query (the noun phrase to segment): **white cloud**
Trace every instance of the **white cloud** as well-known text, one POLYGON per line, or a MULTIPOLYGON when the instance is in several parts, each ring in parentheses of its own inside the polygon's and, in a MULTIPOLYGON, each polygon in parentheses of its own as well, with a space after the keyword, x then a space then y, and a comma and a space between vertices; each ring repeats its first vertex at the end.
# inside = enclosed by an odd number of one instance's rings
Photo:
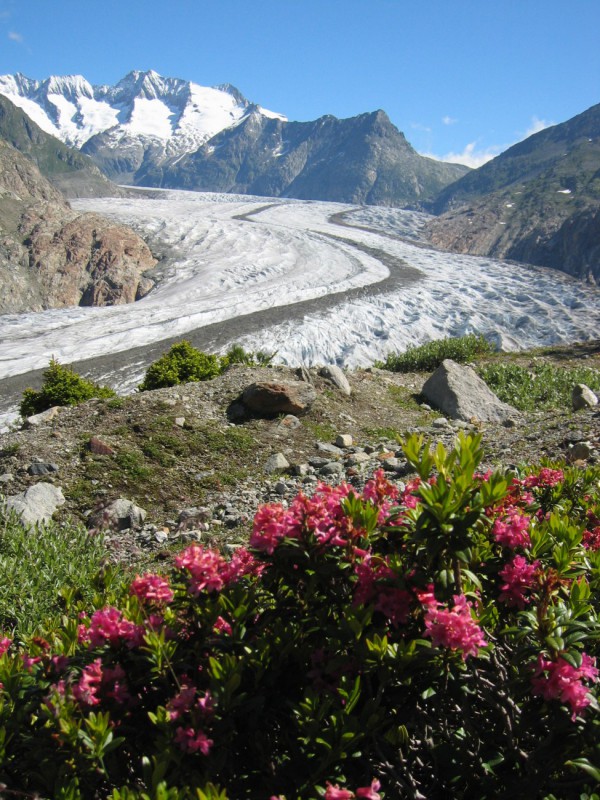
POLYGON ((11 30, 8 34, 8 38, 12 41, 19 43, 23 43, 23 36, 17 32, 11 30))
POLYGON ((450 152, 442 156, 424 153, 422 154, 440 161, 463 164, 472 168, 476 168, 481 166, 495 157, 504 149, 502 146, 492 146, 485 149, 476 149, 478 142, 472 142, 466 145, 462 152, 450 152))
POLYGON ((529 127, 522 136, 523 139, 527 138, 532 135, 541 131, 555 124, 554 122, 549 122, 540 119, 535 115, 531 118, 531 122, 529 127))
POLYGON ((448 115, 445 115, 442 119, 443 124, 446 125, 452 125, 458 122, 458 120, 448 115))

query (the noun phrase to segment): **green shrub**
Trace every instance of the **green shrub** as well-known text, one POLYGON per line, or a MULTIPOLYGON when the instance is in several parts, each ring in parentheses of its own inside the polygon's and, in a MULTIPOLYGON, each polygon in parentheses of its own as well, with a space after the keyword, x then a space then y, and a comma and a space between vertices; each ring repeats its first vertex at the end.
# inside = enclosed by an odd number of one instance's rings
POLYGON ((184 340, 172 346, 168 352, 162 356, 148 368, 143 382, 139 387, 140 391, 151 390, 173 386, 184 383, 208 380, 220 374, 221 370, 220 360, 217 356, 200 351, 193 347, 189 342, 184 340))
POLYGON ((451 452, 412 436, 403 449, 418 478, 403 486, 390 483, 380 469, 357 496, 349 485, 318 487, 312 498, 302 494, 289 504, 268 504, 257 511, 248 549, 238 548, 230 558, 195 543, 178 555, 171 573, 137 576, 125 598, 82 619, 77 607, 49 643, 34 639, 21 649, 0 634, 0 782, 15 796, 165 800, 256 800, 271 797, 305 800, 351 798, 441 798, 491 800, 510 797, 569 800, 591 795, 600 780, 600 721, 596 659, 600 653, 600 474, 598 469, 529 468, 520 474, 480 474, 481 437, 460 436, 451 452))
POLYGON ((193 347, 189 342, 184 340, 172 346, 170 350, 150 366, 147 371, 143 383, 137 388, 141 391, 163 388, 189 382, 197 382, 211 379, 221 374, 229 367, 235 364, 239 364, 251 366, 267 366, 276 354, 268 354, 262 351, 255 353, 246 351, 239 345, 235 345, 222 357, 205 353, 193 347))
POLYGON ((24 391, 20 407, 21 416, 26 417, 42 412, 53 406, 73 406, 95 397, 102 398, 110 398, 115 397, 115 392, 108 387, 98 385, 80 376, 70 368, 61 365, 56 359, 52 357, 48 368, 44 373, 44 381, 42 387, 39 391, 29 388, 24 391))
POLYGON ((477 372, 501 400, 512 405, 519 410, 528 411, 562 407, 571 408, 571 392, 575 384, 583 383, 596 392, 600 390, 600 372, 590 368, 567 368, 541 362, 526 367, 511 363, 491 363, 479 368, 477 372))
POLYGON ((394 372, 408 372, 433 371, 446 359, 451 359, 459 363, 466 363, 479 356, 492 353, 494 348, 483 336, 470 334, 459 338, 447 338, 432 341, 420 346, 409 346, 404 353, 388 355, 385 361, 374 362, 376 367, 394 372))

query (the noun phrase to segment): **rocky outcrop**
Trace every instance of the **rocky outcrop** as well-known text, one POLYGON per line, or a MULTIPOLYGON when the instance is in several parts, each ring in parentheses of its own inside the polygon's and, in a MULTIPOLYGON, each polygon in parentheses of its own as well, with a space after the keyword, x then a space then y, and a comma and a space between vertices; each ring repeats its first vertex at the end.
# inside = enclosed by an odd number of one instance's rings
POLYGON ((246 408, 255 414, 262 417, 269 417, 281 414, 301 414, 307 411, 316 399, 316 390, 307 382, 271 382, 263 381, 252 384, 245 389, 242 396, 242 401, 246 408))
POLYGON ((62 194, 47 181, 32 162, 0 138, 0 313, 13 313, 74 305, 111 305, 131 302, 145 295, 153 287, 153 281, 143 274, 157 263, 143 240, 129 228, 109 221, 97 215, 78 213, 72 210, 62 194))

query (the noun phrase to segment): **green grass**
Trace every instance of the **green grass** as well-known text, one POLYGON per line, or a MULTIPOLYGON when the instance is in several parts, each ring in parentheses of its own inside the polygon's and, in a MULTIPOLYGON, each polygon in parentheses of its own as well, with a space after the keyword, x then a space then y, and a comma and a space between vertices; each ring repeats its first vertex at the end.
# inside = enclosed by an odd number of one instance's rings
POLYGON ((583 383, 596 392, 600 391, 600 372, 591 368, 581 367, 570 368, 555 366, 544 362, 525 367, 512 363, 499 362, 486 365, 479 368, 477 372, 501 400, 523 411, 528 411, 558 408, 571 408, 571 394, 574 384, 583 383))
POLYGON ((38 526, 34 529, 24 528, 12 511, 0 508, 0 632, 19 638, 34 634, 43 628, 51 630, 61 626, 61 617, 66 605, 82 601, 88 609, 102 606, 118 593, 126 575, 125 570, 118 571, 108 566, 107 553, 102 537, 89 534, 84 528, 73 526, 64 529, 53 523, 38 526))
POLYGON ((459 338, 448 338, 432 341, 420 346, 409 346, 404 353, 396 354, 389 354, 384 362, 378 361, 374 363, 376 367, 394 372, 410 372, 433 371, 446 359, 451 359, 459 363, 467 363, 480 356, 492 354, 494 347, 481 336, 470 334, 459 338))

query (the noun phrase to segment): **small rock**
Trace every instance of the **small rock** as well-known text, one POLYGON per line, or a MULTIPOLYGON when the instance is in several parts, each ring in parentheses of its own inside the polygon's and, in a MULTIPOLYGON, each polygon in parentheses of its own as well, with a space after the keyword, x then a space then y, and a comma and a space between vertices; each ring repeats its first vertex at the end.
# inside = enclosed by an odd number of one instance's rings
POLYGON ((589 459, 592 453, 592 449, 590 443, 586 442, 577 442, 570 447, 567 454, 568 460, 572 462, 579 460, 585 461, 589 459))
POLYGON ((185 417, 176 417, 174 421, 174 424, 182 429, 185 425, 185 417))
POLYGON ((301 425, 301 422, 299 418, 292 414, 287 414, 276 424, 275 429, 275 434, 287 434, 301 425))
POLYGON ((5 473, 1 475, 0 476, 0 483, 6 484, 12 481, 14 477, 12 473, 5 473))
POLYGON ((341 368, 335 365, 329 365, 321 368, 319 372, 320 375, 328 380, 332 383, 346 396, 350 396, 352 391, 348 381, 344 373, 341 368))
POLYGON ((200 507, 190 507, 182 510, 179 515, 177 522, 177 530, 187 530, 197 528, 201 523, 205 523, 210 516, 210 509, 202 506, 200 507))
POLYGON ((57 464, 51 463, 35 462, 30 464, 27 470, 28 474, 34 476, 42 476, 57 472, 59 469, 57 464))
POLYGON ((370 455, 365 452, 356 452, 347 458, 345 464, 350 467, 353 467, 371 460, 370 455))
POLYGON ((91 452, 98 455, 107 455, 111 456, 114 455, 114 449, 104 442, 99 438, 93 435, 88 442, 88 447, 91 452))
POLYGON ((318 469, 328 463, 330 459, 324 457, 318 456, 308 458, 308 462, 311 467, 318 469))
POLYGON ((307 475, 309 470, 309 466, 306 462, 301 464, 297 464, 292 467, 292 474, 296 476, 303 477, 307 475))
POLYGON ((578 384, 573 387, 572 394, 572 404, 573 410, 579 410, 596 406, 598 403, 598 398, 594 392, 585 384, 578 384))
POLYGON ((343 465, 339 462, 329 462, 319 469, 319 474, 326 476, 333 475, 338 475, 343 473, 344 469, 343 465))
POLYGON ((273 487, 273 491, 277 494, 282 496, 286 494, 287 492, 287 486, 285 482, 283 481, 277 481, 273 487))
POLYGON ((55 418, 64 408, 60 406, 55 406, 37 414, 26 418, 23 425, 23 428, 34 428, 40 425, 48 422, 55 418))
POLYGON ((440 428, 446 428, 450 425, 449 424, 448 420, 444 417, 440 417, 433 420, 432 425, 433 427, 440 428))
POLYGON ((340 448, 350 448, 353 444, 353 437, 349 434, 341 434, 336 437, 335 445, 340 448))
POLYGON ((89 522, 90 527, 114 530, 118 531, 133 528, 138 528, 142 526, 147 513, 144 509, 136 505, 133 501, 123 498, 119 498, 111 503, 107 506, 91 515, 89 522))
POLYGON ((277 453, 270 456, 267 460, 264 467, 265 472, 271 473, 288 469, 291 466, 285 456, 281 453, 277 453))
POLYGON ((281 413, 297 415, 306 412, 316 400, 316 391, 309 383, 298 381, 277 383, 271 382, 259 382, 252 384, 245 389, 242 396, 242 400, 245 406, 259 416, 271 417, 281 413))
POLYGON ((316 447, 318 451, 340 456, 343 455, 343 450, 336 446, 328 443, 321 442, 317 442, 316 447))

